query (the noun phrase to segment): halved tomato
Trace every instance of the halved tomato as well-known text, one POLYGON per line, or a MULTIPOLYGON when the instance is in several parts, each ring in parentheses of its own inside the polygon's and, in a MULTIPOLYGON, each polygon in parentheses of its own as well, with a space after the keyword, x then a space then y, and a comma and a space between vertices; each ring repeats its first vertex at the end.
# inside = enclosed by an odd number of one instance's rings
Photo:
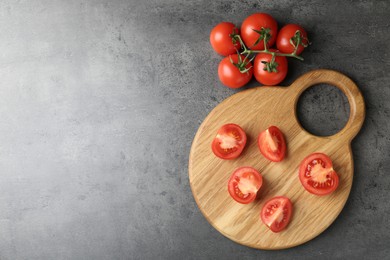
POLYGON ((283 196, 279 196, 273 198, 266 202, 262 209, 261 214, 261 218, 264 224, 268 226, 270 230, 276 233, 282 231, 289 223, 291 218, 292 212, 292 204, 288 197, 283 196))
POLYGON ((269 160, 276 162, 282 161, 284 159, 286 150, 286 143, 283 135, 279 128, 275 126, 270 126, 269 128, 259 134, 258 139, 258 146, 260 150, 261 153, 269 160))
POLYGON ((305 158, 300 164, 299 173, 299 178, 304 188, 309 192, 316 195, 326 195, 331 193, 337 189, 339 183, 339 179, 338 174, 334 171, 332 162, 330 158, 325 154, 321 153, 313 153, 305 158))
POLYGON ((262 175, 255 169, 251 167, 240 167, 234 171, 229 180, 228 185, 228 191, 232 198, 238 202, 243 204, 247 204, 255 200, 257 193, 260 189, 262 185, 262 175))
POLYGON ((212 143, 212 150, 215 155, 220 158, 228 160, 236 158, 240 155, 244 148, 246 143, 247 138, 245 133, 243 129, 239 125, 233 124, 225 124, 218 130, 217 134, 212 143))

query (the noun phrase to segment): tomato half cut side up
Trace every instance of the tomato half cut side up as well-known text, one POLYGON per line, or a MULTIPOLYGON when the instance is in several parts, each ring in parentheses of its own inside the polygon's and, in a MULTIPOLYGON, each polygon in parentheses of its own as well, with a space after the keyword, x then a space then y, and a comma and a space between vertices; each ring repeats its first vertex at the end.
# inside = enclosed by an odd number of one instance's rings
POLYGON ((224 124, 218 131, 212 143, 212 150, 214 154, 218 157, 222 159, 228 160, 237 158, 242 152, 245 146, 247 139, 246 135, 243 129, 239 125, 233 124, 224 124))
POLYGON ((247 204, 255 200, 257 194, 261 187, 263 182, 261 174, 255 169, 251 167, 240 167, 234 171, 229 180, 228 185, 228 189, 229 193, 234 200, 238 202, 243 204, 247 204))
POLYGON ((286 143, 283 134, 278 127, 274 126, 270 126, 269 128, 259 134, 258 141, 258 146, 260 150, 264 157, 271 161, 278 162, 283 160, 285 156, 286 150, 286 143))
POLYGON ((329 194, 333 192, 337 189, 339 183, 339 179, 338 174, 334 171, 332 162, 330 158, 325 154, 321 153, 313 153, 305 158, 300 164, 299 173, 299 178, 304 188, 309 192, 316 195, 325 195, 329 194))
POLYGON ((266 202, 262 209, 261 214, 261 218, 263 223, 272 231, 276 233, 281 231, 286 228, 290 221, 292 214, 292 204, 289 198, 283 196, 279 196, 273 198, 266 202))

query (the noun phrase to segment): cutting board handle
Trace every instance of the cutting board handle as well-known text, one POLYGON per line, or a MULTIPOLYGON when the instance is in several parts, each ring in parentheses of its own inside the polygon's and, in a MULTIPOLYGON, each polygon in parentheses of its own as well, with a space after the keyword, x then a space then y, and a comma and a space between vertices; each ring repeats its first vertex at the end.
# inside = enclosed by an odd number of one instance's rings
POLYGON ((304 91, 314 85, 323 83, 335 86, 341 90, 348 98, 350 109, 350 114, 348 122, 343 129, 334 135, 327 137, 331 139, 346 140, 350 142, 356 135, 359 131, 364 121, 365 115, 365 108, 363 96, 354 82, 342 73, 336 71, 324 69, 311 71, 303 75, 293 82, 289 89, 294 92, 293 98, 295 98, 294 103, 295 117, 299 123, 297 116, 297 105, 299 98, 304 91))

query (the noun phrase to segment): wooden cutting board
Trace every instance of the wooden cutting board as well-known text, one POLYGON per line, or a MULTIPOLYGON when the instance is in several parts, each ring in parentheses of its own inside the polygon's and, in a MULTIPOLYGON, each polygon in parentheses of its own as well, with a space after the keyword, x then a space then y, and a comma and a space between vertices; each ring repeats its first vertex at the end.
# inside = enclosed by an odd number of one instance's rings
POLYGON ((353 160, 351 148, 351 142, 360 129, 364 120, 365 114, 364 100, 357 86, 346 75, 330 70, 316 70, 305 74, 299 78, 290 87, 259 87, 243 91, 229 97, 212 110, 200 126, 193 141, 189 159, 189 178, 193 194, 199 208, 211 225, 231 240, 247 246, 262 249, 282 249, 296 246, 311 240, 325 230, 336 218, 344 207, 350 192, 353 176, 353 160), (324 83, 336 86, 347 96, 350 106, 350 117, 345 127, 335 135, 324 137, 315 136, 307 132, 300 126, 296 112, 297 101, 302 92, 311 86, 320 83, 324 83), (302 159, 313 152, 322 152, 329 155, 340 178, 339 188, 333 193, 322 197, 310 194, 302 186, 298 177, 298 168, 302 159), (227 188, 228 179, 233 171, 240 166, 250 166, 262 172, 264 182, 257 199, 249 205, 243 205, 236 202, 230 197, 227 188), (219 128, 226 123, 234 123, 240 125, 248 136, 246 147, 240 157, 230 161, 217 158, 211 151, 211 143, 219 128), (265 202, 271 198, 280 195, 289 197, 293 204, 294 211, 289 227, 280 233, 272 233, 260 220, 260 211, 265 202), (287 157, 281 162, 270 162, 261 155, 256 142, 259 133, 271 125, 277 125, 284 134, 287 142, 287 157))

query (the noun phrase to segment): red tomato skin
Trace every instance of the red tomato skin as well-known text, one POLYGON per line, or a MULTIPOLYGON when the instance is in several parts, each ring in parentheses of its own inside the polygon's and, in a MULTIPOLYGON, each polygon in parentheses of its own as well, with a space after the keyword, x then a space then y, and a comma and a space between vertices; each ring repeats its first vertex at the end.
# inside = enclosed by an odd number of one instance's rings
POLYGON ((277 233, 285 229, 288 225, 291 220, 291 218, 293 211, 293 207, 291 202, 290 199, 284 196, 278 196, 272 198, 265 203, 261 211, 261 212, 260 216, 262 221, 272 232, 277 233), (275 225, 268 226, 267 223, 267 213, 266 213, 268 205, 272 204, 275 200, 276 202, 278 200, 282 200, 286 203, 285 205, 287 208, 287 214, 286 218, 287 220, 285 224, 284 222, 284 225, 280 227, 276 227, 275 225))
MULTIPOLYGON (((260 53, 254 58, 254 65, 253 69, 254 71, 254 75, 257 81, 263 85, 272 86, 276 85, 282 82, 285 78, 287 74, 288 68, 288 63, 286 57, 282 56, 276 56, 275 61, 278 65, 277 68, 278 72, 269 72, 264 70, 265 66, 262 61, 266 62, 270 62, 272 58, 272 54, 260 53)), ((270 51, 276 51, 275 49, 270 51)))
POLYGON ((245 132, 239 125, 230 123, 231 124, 226 124, 220 127, 216 135, 220 134, 222 135, 227 133, 229 129, 233 129, 237 131, 240 135, 242 139, 241 140, 241 145, 237 147, 237 151, 236 152, 225 155, 218 151, 218 142, 217 138, 214 138, 212 143, 211 146, 213 152, 218 158, 226 160, 232 160, 240 156, 245 147, 247 139, 246 133, 245 132))
POLYGON ((255 46, 253 46, 256 42, 260 35, 252 29, 261 30, 262 27, 271 29, 270 33, 271 35, 267 44, 268 47, 272 47, 275 43, 278 29, 277 21, 270 15, 265 13, 255 13, 246 18, 243 22, 241 28, 241 36, 244 42, 247 47, 253 50, 264 50, 264 41, 262 40, 255 46))
POLYGON ((286 152, 286 142, 283 134, 279 128, 275 126, 270 126, 269 128, 263 131, 259 134, 258 139, 258 146, 260 151, 264 157, 271 161, 275 162, 279 162, 283 160, 285 156, 286 152), (268 130, 272 135, 276 134, 276 136, 280 142, 280 148, 277 153, 270 153, 267 148, 266 146, 265 139, 266 131, 268 130))
POLYGON ((243 204, 248 204, 252 202, 256 199, 257 194, 252 193, 248 196, 249 197, 244 199, 237 196, 236 195, 234 191, 234 187, 233 184, 234 178, 237 173, 242 172, 246 170, 255 174, 256 175, 258 180, 259 180, 260 186, 257 192, 261 189, 263 183, 262 174, 252 167, 244 166, 245 167, 240 167, 235 170, 229 179, 228 184, 228 191, 231 197, 237 202, 243 204))
POLYGON ((303 159, 300 165, 299 172, 299 178, 302 185, 308 192, 315 195, 322 196, 330 194, 334 192, 337 188, 339 184, 339 179, 338 175, 334 170, 334 176, 333 174, 335 184, 328 190, 323 190, 317 189, 307 184, 305 176, 306 167, 313 159, 318 158, 324 161, 327 166, 332 167, 333 167, 332 161, 331 160, 326 154, 320 153, 313 153, 303 159))
POLYGON ((237 49, 239 51, 241 46, 238 40, 235 44, 233 44, 232 39, 230 35, 234 32, 239 35, 239 30, 233 23, 227 22, 222 22, 213 28, 210 34, 210 41, 211 45, 215 52, 217 52, 219 55, 226 56, 237 53, 237 49))
MULTIPOLYGON (((233 89, 242 87, 248 83, 251 79, 253 75, 253 68, 251 68, 248 72, 242 73, 241 73, 237 67, 232 64, 229 57, 231 57, 235 64, 236 63, 238 62, 238 54, 234 54, 227 57, 225 57, 220 63, 218 69, 218 73, 220 81, 226 86, 233 89)), ((250 61, 245 67, 248 69, 253 65, 250 61)), ((241 55, 242 60, 244 60, 246 56, 241 55)))
MULTIPOLYGON (((305 44, 308 44, 307 34, 304 28, 296 24, 287 24, 279 31, 278 36, 276 42, 277 49, 282 53, 286 53, 288 54, 293 53, 294 49, 294 46, 290 43, 290 39, 294 36, 296 31, 300 31, 303 38, 302 42, 305 44)), ((298 55, 303 52, 304 48, 302 45, 299 45, 296 54, 298 55)))

